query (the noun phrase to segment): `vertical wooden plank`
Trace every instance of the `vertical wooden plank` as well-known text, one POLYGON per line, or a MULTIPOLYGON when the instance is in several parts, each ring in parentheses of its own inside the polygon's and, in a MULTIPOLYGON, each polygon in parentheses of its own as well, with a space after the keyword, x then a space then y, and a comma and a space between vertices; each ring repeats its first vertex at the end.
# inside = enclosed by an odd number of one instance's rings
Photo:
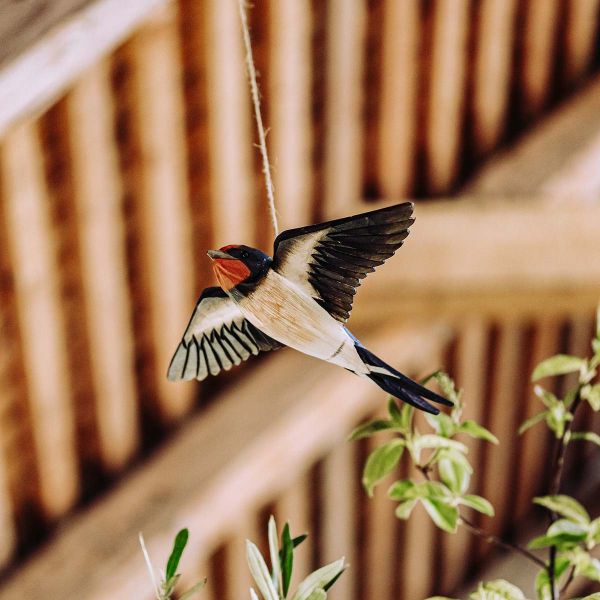
POLYGON ((137 447, 139 434, 137 402, 133 371, 132 329, 128 298, 123 222, 121 212, 122 193, 118 169, 118 160, 113 138, 113 110, 107 63, 101 62, 82 77, 67 98, 73 182, 79 232, 83 284, 85 292, 86 314, 100 442, 103 461, 106 467, 117 471, 129 460, 137 447))
MULTIPOLYGON (((511 481, 516 453, 515 448, 517 435, 515 428, 519 411, 519 392, 523 383, 520 379, 519 369, 521 362, 519 352, 521 341, 521 324, 514 320, 502 320, 499 325, 499 338, 495 348, 495 359, 491 371, 493 375, 491 392, 487 400, 489 415, 487 426, 501 442, 499 446, 487 445, 485 455, 485 463, 480 472, 484 474, 482 495, 491 502, 495 510, 495 518, 486 522, 486 529, 495 534, 501 533, 506 525, 513 496, 513 490, 507 485, 498 485, 499 481, 511 481)), ((489 549, 487 543, 480 541, 481 548, 489 549)))
POLYGON ((426 128, 425 132, 426 146, 428 186, 431 193, 447 192, 454 183, 458 170, 461 139, 462 116, 465 97, 465 83, 470 0, 436 0, 434 4, 432 41, 429 90, 426 128))
POLYGON ((311 513, 310 506, 311 500, 310 496, 311 490, 310 479, 306 473, 293 483, 278 500, 276 506, 276 517, 279 530, 282 530, 286 522, 289 522, 291 533, 293 537, 306 533, 309 535, 309 539, 295 550, 294 555, 293 574, 290 589, 295 590, 299 582, 310 573, 312 568, 312 554, 311 549, 316 545, 316 532, 311 530, 311 513))
POLYGON ((559 2, 544 0, 530 0, 525 5, 526 9, 524 19, 522 46, 521 82, 522 88, 522 111, 525 117, 531 117, 537 114, 544 106, 549 96, 556 38, 556 31, 560 6, 559 2))
POLYGON ((6 426, 4 416, 10 408, 11 395, 10 385, 6 380, 5 366, 7 362, 3 333, 5 316, 0 303, 0 343, 0 379, 0 438, 2 442, 0 446, 0 530, 2 534, 0 538, 0 568, 4 567, 9 561, 15 548, 17 539, 13 512, 14 502, 10 492, 8 477, 8 467, 5 449, 5 441, 10 432, 6 426))
POLYGON ((310 48, 312 25, 309 0, 278 0, 269 4, 270 34, 272 46, 269 53, 271 61, 269 83, 270 112, 271 118, 270 146, 275 190, 281 229, 300 226, 310 222, 312 214, 311 131, 311 71, 310 48))
POLYGON ((361 198, 362 194, 361 185, 362 144, 363 126, 362 127, 364 41, 366 21, 366 9, 364 1, 331 0, 328 6, 327 18, 326 67, 326 122, 324 192, 324 213, 326 217, 340 216, 345 213, 345 207, 361 198))
MULTIPOLYGON (((519 519, 527 515, 531 507, 531 499, 539 492, 545 472, 543 464, 551 449, 549 432, 545 423, 540 423, 529 430, 519 440, 520 456, 518 480, 520 484, 515 491, 515 517, 519 519)), ((557 316, 548 316, 536 320, 534 333, 533 346, 530 361, 530 371, 543 360, 557 353, 559 349, 561 324, 557 316)), ((533 383, 527 382, 527 399, 522 422, 544 410, 544 406, 540 400, 533 392, 533 383)))
POLYGON ((477 24, 477 33, 476 54, 474 63, 473 110, 473 120, 476 150, 481 154, 485 154, 494 148, 500 140, 504 129, 507 106, 510 92, 511 67, 517 0, 482 0, 479 9, 479 20, 477 24))
MULTIPOLYGON (((464 419, 472 419, 481 424, 484 420, 485 404, 487 400, 485 394, 486 374, 486 365, 485 358, 487 353, 488 329, 485 317, 476 315, 458 324, 457 328, 460 333, 457 346, 455 379, 457 387, 463 390, 464 419)), ((443 551, 441 555, 443 563, 441 570, 441 592, 450 593, 461 582, 470 564, 466 561, 472 541, 472 534, 462 526, 455 535, 442 535, 443 551)), ((464 437, 461 441, 465 443, 469 449, 468 458, 475 469, 471 485, 471 493, 478 493, 485 473, 479 468, 483 442, 464 437)), ((463 514, 471 516, 470 512, 462 508, 463 514)))
POLYGON ((68 374, 63 315, 60 308, 58 268, 42 165, 42 158, 37 130, 33 124, 25 124, 14 130, 5 139, 1 157, 2 181, 7 227, 7 242, 13 265, 20 326, 39 474, 42 505, 49 517, 57 517, 69 510, 77 498, 79 485, 74 435, 74 418, 68 374))
POLYGON ((571 0, 566 3, 567 11, 567 22, 565 44, 565 57, 564 78, 566 83, 571 84, 575 83, 586 73, 593 55, 595 45, 597 41, 598 21, 600 14, 600 0, 571 0))
POLYGON ((167 382, 165 372, 193 306, 194 259, 191 250, 191 219, 187 202, 188 194, 179 47, 176 4, 169 4, 133 38, 131 45, 133 69, 132 74, 135 99, 135 123, 141 157, 138 199, 141 206, 145 269, 147 273, 150 298, 151 327, 154 344, 155 368, 159 403, 164 419, 171 420, 179 417, 187 411, 193 399, 196 387, 180 383, 167 382))
POLYGON ((217 247, 233 243, 245 243, 252 246, 255 242, 252 151, 255 138, 250 117, 250 100, 247 87, 239 19, 236 1, 207 0, 204 4, 206 15, 206 54, 208 124, 211 177, 211 207, 213 218, 213 238, 217 247))
MULTIPOLYGON (((397 552, 395 547, 398 542, 396 535, 398 528, 395 513, 396 504, 388 498, 387 491, 388 487, 394 479, 390 478, 376 488, 373 497, 368 500, 367 509, 367 519, 365 547, 366 553, 365 564, 361 566, 360 574, 366 581, 364 582, 365 590, 364 597, 382 600, 391 600, 395 597, 392 583, 395 578, 397 552)), ((369 453, 394 437, 380 434, 367 440, 369 453)), ((396 478, 400 477, 396 472, 396 478)))
MULTIPOLYGON (((322 498, 321 559, 322 564, 331 562, 345 556, 348 564, 357 564, 356 543, 356 503, 357 485, 355 469, 356 459, 356 444, 342 441, 323 462, 322 498)), ((357 572, 349 569, 334 586, 329 594, 332 600, 345 600, 353 597, 357 572)))
MULTIPOLYGON (((263 549, 265 545, 262 541, 267 539, 267 528, 265 523, 264 532, 258 528, 256 522, 256 513, 252 512, 242 517, 235 526, 235 536, 228 542, 225 553, 226 561, 225 569, 227 594, 227 600, 236 600, 250 597, 249 589, 256 586, 250 574, 246 557, 246 540, 252 541, 260 550, 268 565, 270 565, 269 556, 264 554, 263 549)), ((223 597, 222 590, 219 598, 223 597)))
POLYGON ((416 0, 386 0, 384 6, 383 35, 383 59, 380 104, 379 110, 378 155, 379 185, 384 198, 401 198, 409 194, 413 184, 416 153, 418 80, 419 70, 418 65, 420 33, 420 3, 416 0))

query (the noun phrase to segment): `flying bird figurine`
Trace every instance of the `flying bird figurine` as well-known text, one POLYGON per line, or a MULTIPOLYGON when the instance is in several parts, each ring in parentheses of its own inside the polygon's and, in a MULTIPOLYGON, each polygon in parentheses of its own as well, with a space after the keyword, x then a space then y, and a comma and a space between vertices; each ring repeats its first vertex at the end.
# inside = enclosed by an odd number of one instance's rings
POLYGON ((287 346, 346 369, 363 378, 368 378, 394 397, 434 415, 440 411, 426 400, 452 406, 449 401, 405 376, 366 349, 345 326, 352 308, 353 298, 363 278, 395 253, 407 236, 413 221, 413 203, 408 202, 365 213, 283 232, 275 239, 273 258, 257 249, 242 245, 230 245, 208 252, 220 287, 209 287, 203 291, 168 369, 168 380, 201 380, 237 365, 260 352, 287 346))

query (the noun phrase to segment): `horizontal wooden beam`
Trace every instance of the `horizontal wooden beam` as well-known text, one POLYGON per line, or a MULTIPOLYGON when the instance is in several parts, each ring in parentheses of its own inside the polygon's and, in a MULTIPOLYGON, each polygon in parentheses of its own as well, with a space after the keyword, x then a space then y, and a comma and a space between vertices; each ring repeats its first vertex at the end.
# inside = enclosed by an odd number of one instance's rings
MULTIPOLYGON (((186 556, 186 564, 198 564, 235 528, 236 518, 255 510, 285 491, 305 470, 344 441, 355 423, 370 414, 381 404, 383 395, 376 387, 341 370, 288 350, 280 350, 256 369, 252 376, 240 381, 216 398, 211 408, 190 420, 180 434, 114 491, 86 512, 73 519, 61 534, 0 588, 0 600, 39 597, 41 584, 46 598, 76 598, 80 600, 125 600, 151 596, 151 585, 137 542, 138 532, 143 531, 150 551, 157 556, 167 556, 175 532, 182 527, 189 527, 192 533, 186 556)), ((439 324, 401 328, 388 324, 385 331, 366 340, 375 352, 395 357, 395 364, 409 372, 420 371, 432 355, 437 355, 448 341, 449 331, 439 324)))
POLYGON ((167 4, 167 0, 43 0, 26 0, 22 2, 3 3, 0 30, 1 45, 0 54, 0 137, 16 122, 37 114, 59 97, 77 76, 130 36, 140 23, 158 7, 167 4))

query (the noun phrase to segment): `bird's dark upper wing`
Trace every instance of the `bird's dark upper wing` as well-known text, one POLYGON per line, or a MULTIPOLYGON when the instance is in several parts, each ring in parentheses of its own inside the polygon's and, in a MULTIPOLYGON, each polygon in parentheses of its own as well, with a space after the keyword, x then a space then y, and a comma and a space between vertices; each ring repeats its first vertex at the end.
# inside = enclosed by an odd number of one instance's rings
POLYGON ((398 205, 323 223, 282 232, 275 240, 273 268, 282 275, 293 281, 318 301, 333 317, 345 323, 352 308, 353 296, 362 279, 394 254, 408 234, 408 229, 414 221, 412 217, 413 205, 409 201, 398 205))
POLYGON ((269 350, 281 347, 280 343, 263 333, 246 320, 236 305, 220 287, 211 287, 204 290, 196 306, 186 330, 169 366, 167 377, 171 380, 205 379, 209 374, 216 375, 222 370, 227 370, 261 351, 269 350))

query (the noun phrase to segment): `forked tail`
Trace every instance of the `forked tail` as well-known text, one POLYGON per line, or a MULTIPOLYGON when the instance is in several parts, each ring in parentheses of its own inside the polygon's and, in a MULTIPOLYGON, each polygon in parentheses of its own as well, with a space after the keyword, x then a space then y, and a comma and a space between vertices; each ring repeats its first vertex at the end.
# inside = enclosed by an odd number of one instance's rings
POLYGON ((438 414, 439 410, 430 404, 426 399, 447 406, 453 406, 452 402, 414 381, 387 364, 356 341, 356 350, 363 361, 369 368, 370 372, 367 376, 382 389, 402 401, 431 414, 438 414))

